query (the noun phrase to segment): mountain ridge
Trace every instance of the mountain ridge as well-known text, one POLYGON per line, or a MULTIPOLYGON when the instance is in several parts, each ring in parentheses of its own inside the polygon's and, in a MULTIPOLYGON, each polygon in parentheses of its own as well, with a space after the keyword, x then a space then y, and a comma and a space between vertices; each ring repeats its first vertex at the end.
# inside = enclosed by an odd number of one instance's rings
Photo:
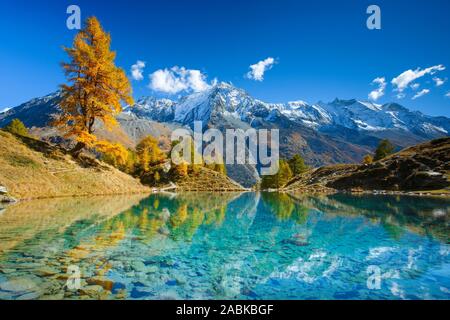
POLYGON ((143 97, 132 108, 128 107, 127 110, 150 118, 154 120, 166 122, 175 122, 187 124, 195 120, 201 121, 209 120, 210 112, 213 108, 207 104, 222 103, 222 112, 228 115, 233 116, 250 123, 252 117, 263 116, 268 120, 278 112, 290 120, 300 122, 304 125, 316 129, 324 126, 337 125, 352 129, 373 132, 389 129, 401 129, 421 136, 426 139, 431 139, 450 132, 450 119, 443 116, 432 117, 417 111, 412 111, 397 103, 392 102, 380 104, 354 99, 336 99, 329 103, 325 103, 320 101, 314 104, 310 104, 302 100, 290 101, 283 103, 267 103, 252 97, 244 90, 222 82, 205 91, 184 96, 179 101, 167 99, 157 99, 153 97, 143 97))
MULTIPOLYGON (((202 121, 204 129, 215 128, 223 131, 227 129, 278 129, 280 133, 280 157, 289 158, 298 153, 304 157, 307 164, 315 167, 340 163, 359 163, 367 153, 372 153, 381 139, 390 139, 398 149, 406 147, 429 140, 450 135, 450 119, 446 117, 432 117, 417 111, 412 111, 397 103, 387 103, 382 105, 356 99, 336 99, 328 103, 321 102, 310 104, 302 100, 291 101, 286 103, 267 103, 253 97, 244 90, 222 82, 204 91, 185 95, 176 100, 149 96, 140 98, 133 106, 125 106, 123 112, 117 116, 120 125, 114 134, 100 127, 96 132, 104 138, 118 141, 129 147, 133 147, 144 136, 150 134, 156 137, 169 137, 174 129, 181 127, 193 127, 194 121, 202 121)), ((0 114, 0 128, 6 125, 14 118, 18 118, 24 122, 27 127, 36 127, 32 133, 37 132, 40 137, 51 140, 58 135, 55 129, 47 126, 53 115, 59 112, 58 104, 61 97, 59 91, 49 95, 31 100, 0 114)), ((256 167, 247 165, 234 165, 226 167, 230 177, 248 188, 259 180, 256 167)))
MULTIPOLYGON (((336 98, 331 102, 327 103, 320 101, 314 104, 299 100, 290 101, 283 103, 268 103, 252 97, 244 90, 222 82, 204 91, 188 94, 176 100, 151 96, 143 96, 132 106, 126 105, 122 114, 133 114, 140 118, 166 123, 178 123, 185 126, 195 121, 208 121, 218 106, 224 115, 234 117, 251 125, 260 118, 269 121, 282 115, 291 120, 317 130, 325 129, 329 130, 330 126, 338 126, 373 133, 380 131, 392 129, 398 129, 411 132, 426 139, 430 139, 440 135, 448 135, 450 131, 450 118, 443 116, 430 116, 417 111, 412 111, 398 103, 392 102, 381 104, 355 99, 342 99, 336 98)), ((33 99, 0 113, 0 126, 4 126, 14 117, 19 117, 27 127, 46 127, 52 114, 59 113, 58 102, 62 98, 59 90, 45 96, 33 99)))

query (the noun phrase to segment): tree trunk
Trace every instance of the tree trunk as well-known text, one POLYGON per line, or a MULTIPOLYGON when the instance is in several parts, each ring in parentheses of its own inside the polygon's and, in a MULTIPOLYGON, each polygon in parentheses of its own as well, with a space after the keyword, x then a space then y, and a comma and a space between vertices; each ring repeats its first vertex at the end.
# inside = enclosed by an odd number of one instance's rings
POLYGON ((73 149, 70 150, 70 152, 75 158, 79 158, 78 157, 83 149, 85 148, 85 143, 81 142, 78 142, 73 149))

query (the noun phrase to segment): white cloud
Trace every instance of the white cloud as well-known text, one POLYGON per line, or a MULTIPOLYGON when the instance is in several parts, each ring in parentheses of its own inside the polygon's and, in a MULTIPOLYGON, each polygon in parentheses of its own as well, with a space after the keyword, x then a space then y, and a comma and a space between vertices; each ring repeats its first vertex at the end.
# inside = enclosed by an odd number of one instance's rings
POLYGON ((188 91, 201 92, 211 87, 206 81, 206 76, 198 70, 193 70, 182 67, 175 66, 170 69, 161 69, 156 71, 150 75, 150 82, 149 87, 153 90, 171 94, 175 94, 182 91, 188 91))
POLYGON ((410 84, 412 85, 410 86, 413 90, 417 90, 420 86, 420 84, 418 83, 412 83, 414 84, 410 84))
POLYGON ((138 60, 135 64, 131 66, 131 74, 133 79, 139 81, 144 79, 143 74, 143 70, 145 67, 145 62, 138 60))
POLYGON ((392 80, 391 82, 398 92, 402 92, 411 82, 417 79, 422 77, 427 74, 433 74, 439 71, 441 71, 445 70, 445 66, 441 65, 437 65, 422 70, 422 69, 418 68, 414 71, 410 69, 404 72, 392 80))
POLYGON ((420 91, 415 95, 413 96, 412 100, 414 100, 425 95, 429 93, 431 91, 428 89, 424 89, 420 91))
POLYGON ((448 92, 444 95, 449 98, 450 98, 450 92, 448 92))
POLYGON ((438 87, 444 84, 446 80, 436 77, 434 77, 433 80, 434 81, 436 86, 438 87))
POLYGON ((377 84, 378 86, 378 88, 369 93, 369 99, 373 100, 374 101, 378 100, 379 98, 383 96, 386 88, 386 79, 383 77, 377 77, 379 78, 375 78, 372 82, 372 84, 377 84))
POLYGON ((190 87, 194 92, 198 92, 206 90, 210 87, 205 80, 206 76, 202 74, 199 70, 187 70, 188 74, 188 83, 190 83, 190 87))
POLYGON ((396 96, 397 99, 403 99, 406 95, 403 93, 398 93, 396 96))
POLYGON ((264 74, 266 71, 271 69, 275 63, 276 63, 274 58, 270 57, 269 57, 264 60, 258 62, 258 63, 249 66, 250 70, 251 69, 246 75, 247 78, 258 81, 263 81, 264 79, 264 74))

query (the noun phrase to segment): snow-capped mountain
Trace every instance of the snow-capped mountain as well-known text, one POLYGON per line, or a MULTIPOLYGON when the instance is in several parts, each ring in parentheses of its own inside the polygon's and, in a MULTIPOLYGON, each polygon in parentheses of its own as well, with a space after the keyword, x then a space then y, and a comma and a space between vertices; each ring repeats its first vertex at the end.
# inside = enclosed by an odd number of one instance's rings
POLYGON ((132 109, 129 107, 125 108, 124 112, 130 114, 134 114, 141 118, 147 118, 151 119, 155 121, 166 122, 170 122, 174 120, 173 116, 174 114, 175 104, 172 100, 168 99, 157 99, 153 97, 143 97, 137 101, 132 109))
MULTIPOLYGON (((344 128, 358 131, 369 135, 380 136, 387 132, 398 132, 424 140, 449 135, 450 131, 450 119, 445 117, 433 117, 425 115, 417 111, 412 111, 396 103, 390 103, 382 105, 364 101, 354 100, 342 100, 336 99, 329 103, 319 102, 315 104, 310 104, 301 100, 284 103, 267 103, 252 97, 245 91, 223 82, 205 91, 187 95, 176 101, 168 99, 158 99, 154 97, 144 97, 138 100, 135 105, 126 107, 123 113, 135 116, 141 119, 149 119, 153 121, 189 125, 194 121, 201 121, 207 124, 213 118, 218 116, 231 120, 238 120, 256 128, 262 122, 275 123, 281 118, 306 126, 314 130, 327 132, 344 128)), ((61 97, 59 91, 40 98, 36 98, 0 114, 0 126, 4 126, 15 117, 19 118, 29 127, 45 127, 51 115, 59 111, 58 104, 61 97)))
MULTIPOLYGON (((231 128, 255 128, 280 129, 280 157, 288 158, 297 153, 302 154, 308 164, 318 166, 327 164, 359 162, 365 154, 372 153, 381 138, 388 138, 398 147, 404 147, 435 138, 450 135, 450 119, 445 117, 431 117, 416 111, 411 111, 395 102, 382 105, 356 100, 335 100, 329 103, 319 102, 314 105, 301 100, 284 103, 267 103, 252 97, 245 91, 226 83, 219 83, 205 91, 189 94, 176 100, 145 97, 137 101, 135 105, 125 107, 124 112, 117 117, 120 125, 117 133, 105 131, 99 126, 98 134, 131 147, 143 137, 150 134, 156 137, 169 136, 174 129, 183 126, 192 126, 194 121, 202 121, 205 128, 216 128, 220 130, 231 128)), ((60 93, 56 92, 48 96, 34 99, 0 114, 0 127, 7 125, 13 118, 18 118, 24 122, 27 127, 36 127, 33 133, 47 139, 58 138, 58 133, 49 125, 52 115, 59 112, 60 93)), ((247 165, 227 166, 228 175, 245 186, 253 184, 258 177, 255 167, 247 165)))
POLYGON ((168 122, 174 122, 186 125, 190 124, 194 121, 202 121, 206 124, 216 114, 234 118, 252 125, 261 121, 276 122, 280 115, 289 120, 319 131, 323 129, 328 131, 332 128, 345 128, 377 135, 382 131, 397 130, 427 139, 450 134, 450 119, 443 117, 431 117, 416 111, 411 111, 395 102, 382 105, 358 100, 341 100, 337 99, 329 103, 319 102, 313 105, 303 101, 296 101, 285 103, 268 103, 255 99, 243 90, 226 83, 220 83, 210 89, 205 91, 188 95, 177 101, 165 99, 159 100, 152 97, 140 99, 135 106, 127 108, 128 112, 157 121, 168 122))
POLYGON ((61 99, 60 90, 43 97, 35 98, 16 107, 8 109, 7 111, 0 113, 0 127, 6 126, 13 118, 18 118, 28 127, 43 127, 47 126, 53 114, 59 113, 59 109, 58 105, 61 99))

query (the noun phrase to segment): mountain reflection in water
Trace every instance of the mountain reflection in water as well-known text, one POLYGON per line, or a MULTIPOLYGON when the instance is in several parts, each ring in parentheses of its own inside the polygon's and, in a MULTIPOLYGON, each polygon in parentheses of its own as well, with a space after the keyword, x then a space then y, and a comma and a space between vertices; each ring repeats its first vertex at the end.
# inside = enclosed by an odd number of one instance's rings
POLYGON ((77 198, 29 201, 9 207, 0 214, 0 299, 288 299, 448 299, 450 295, 449 199, 401 196, 363 195, 359 196, 339 194, 326 196, 316 196, 251 192, 240 194, 197 193, 155 194, 148 197, 136 196, 77 198), (67 270, 74 266, 80 270, 81 280, 79 290, 69 288, 67 270), (379 288, 370 287, 371 276, 379 273, 379 288))

